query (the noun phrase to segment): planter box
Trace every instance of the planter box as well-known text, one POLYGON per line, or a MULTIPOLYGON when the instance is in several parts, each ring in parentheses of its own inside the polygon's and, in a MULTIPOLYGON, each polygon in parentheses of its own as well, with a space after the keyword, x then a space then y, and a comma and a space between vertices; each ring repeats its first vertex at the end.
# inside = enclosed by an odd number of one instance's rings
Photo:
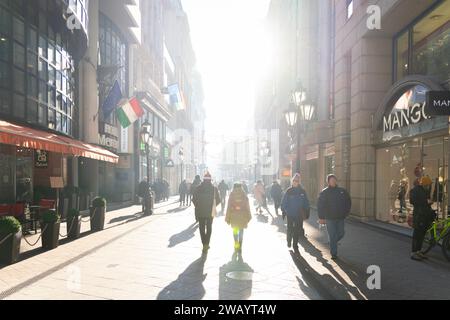
POLYGON ((81 226, 81 220, 79 216, 74 217, 70 218, 69 218, 66 223, 68 229, 67 230, 68 233, 67 234, 68 239, 75 239, 79 238, 80 234, 81 226), (68 228, 72 227, 71 228, 71 229, 68 228))
POLYGON ((106 207, 90 207, 90 217, 91 217, 90 221, 91 227, 91 231, 95 231, 94 232, 103 230, 104 228, 105 219, 106 207))
MULTIPOLYGON (((12 264, 16 263, 19 259, 20 253, 20 248, 22 236, 22 232, 21 231, 11 236, 0 245, 0 263, 7 264, 12 264)), ((8 235, 0 235, 0 241, 4 239, 8 235)))
POLYGON ((44 250, 51 250, 57 248, 59 244, 59 242, 60 222, 56 222, 58 223, 47 224, 45 223, 41 223, 41 230, 45 230, 42 235, 42 246, 44 250))

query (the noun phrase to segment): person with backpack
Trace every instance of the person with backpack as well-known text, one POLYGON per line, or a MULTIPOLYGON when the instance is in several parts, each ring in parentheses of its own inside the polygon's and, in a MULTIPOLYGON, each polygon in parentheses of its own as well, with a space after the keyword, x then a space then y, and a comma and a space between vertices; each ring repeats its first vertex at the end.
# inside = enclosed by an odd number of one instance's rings
POLYGON ((328 186, 320 193, 317 204, 319 220, 319 222, 322 226, 326 224, 329 238, 330 252, 333 260, 337 260, 338 243, 345 236, 345 219, 350 214, 351 206, 351 200, 350 196, 346 190, 338 186, 337 182, 337 178, 334 174, 330 174, 327 178, 328 186))
POLYGON ((301 185, 301 176, 297 172, 292 179, 291 187, 287 190, 282 199, 281 206, 282 214, 284 220, 287 216, 287 244, 288 248, 293 247, 295 253, 299 253, 298 245, 300 238, 304 238, 303 220, 309 217, 310 206, 306 191, 304 189, 301 185))
POLYGON ((243 189, 241 184, 235 183, 229 197, 226 215, 224 220, 233 228, 234 246, 235 254, 242 255, 242 247, 244 231, 247 227, 252 217, 250 207, 249 200, 243 189))
POLYGON ((203 181, 194 191, 192 201, 195 207, 195 213, 196 219, 199 223, 199 228, 202 242, 203 246, 203 253, 206 253, 209 249, 210 240, 212 232, 212 227, 213 219, 216 215, 216 208, 221 202, 220 196, 217 188, 212 184, 212 180, 211 176, 209 172, 207 172, 204 177, 203 181))

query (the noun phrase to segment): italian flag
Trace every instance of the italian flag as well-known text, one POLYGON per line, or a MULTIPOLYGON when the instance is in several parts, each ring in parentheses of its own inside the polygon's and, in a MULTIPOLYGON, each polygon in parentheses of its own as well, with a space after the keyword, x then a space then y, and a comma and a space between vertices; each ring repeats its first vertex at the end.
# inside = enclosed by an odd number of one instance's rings
POLYGON ((140 105, 138 100, 135 98, 130 99, 132 100, 127 101, 118 108, 117 113, 117 117, 120 123, 123 128, 127 128, 128 127, 137 120, 144 115, 144 111, 140 105))

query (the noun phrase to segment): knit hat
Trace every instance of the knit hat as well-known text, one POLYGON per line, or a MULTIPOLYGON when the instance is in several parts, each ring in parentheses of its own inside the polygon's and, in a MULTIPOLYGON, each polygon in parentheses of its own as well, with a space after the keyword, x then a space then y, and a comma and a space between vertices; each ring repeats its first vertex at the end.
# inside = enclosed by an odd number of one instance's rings
POLYGON ((211 174, 208 172, 206 172, 204 176, 203 180, 207 180, 211 181, 212 179, 211 174))

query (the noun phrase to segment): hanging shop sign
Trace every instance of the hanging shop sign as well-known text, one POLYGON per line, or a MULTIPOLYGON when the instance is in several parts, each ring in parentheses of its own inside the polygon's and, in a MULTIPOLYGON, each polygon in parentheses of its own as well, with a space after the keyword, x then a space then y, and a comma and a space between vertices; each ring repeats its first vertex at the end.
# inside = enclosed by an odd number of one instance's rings
POLYGON ((44 150, 35 150, 35 167, 38 168, 48 168, 49 156, 49 152, 44 150))
POLYGON ((427 114, 435 116, 450 116, 450 91, 429 91, 426 95, 427 114))
POLYGON ((169 168, 171 168, 175 167, 174 161, 170 159, 168 161, 167 159, 165 166, 169 168))

